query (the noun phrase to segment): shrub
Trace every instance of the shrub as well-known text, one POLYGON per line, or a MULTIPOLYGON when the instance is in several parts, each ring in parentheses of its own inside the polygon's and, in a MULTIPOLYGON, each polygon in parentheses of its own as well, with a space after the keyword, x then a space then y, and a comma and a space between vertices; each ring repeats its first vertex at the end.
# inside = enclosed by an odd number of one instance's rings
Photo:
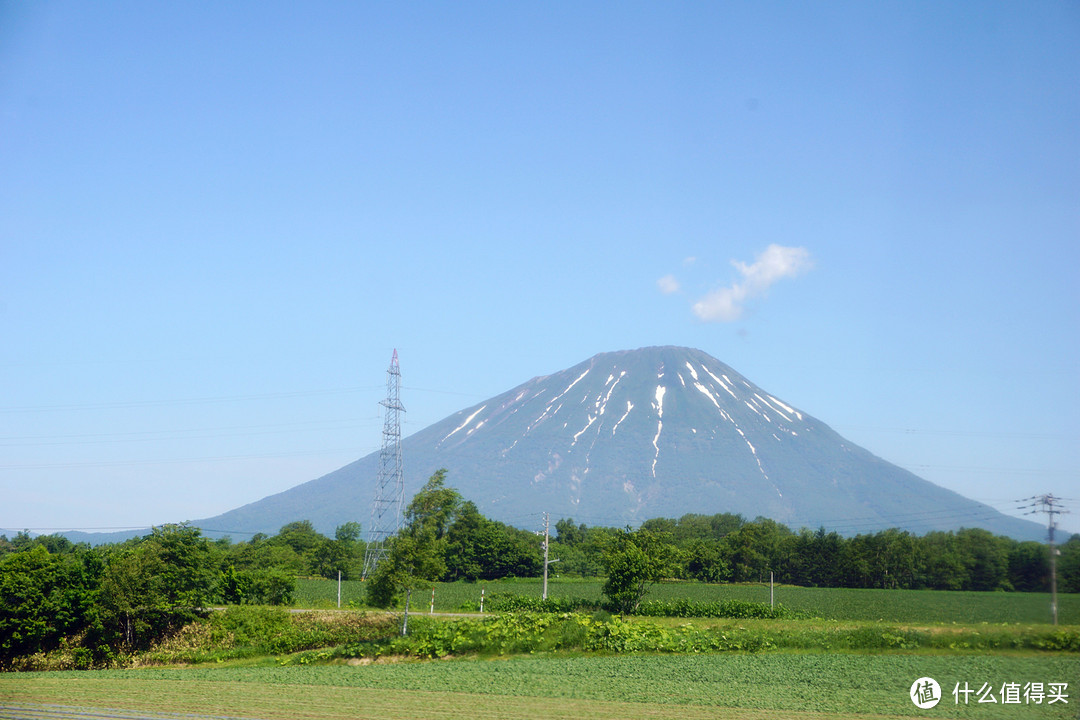
POLYGON ((642 602, 636 614, 643 616, 658 617, 698 617, 744 619, 775 619, 797 617, 796 613, 785 608, 781 605, 771 606, 765 603, 732 600, 704 602, 681 599, 673 600, 653 600, 642 602))
POLYGON ((493 593, 486 603, 486 609, 496 612, 564 613, 596 610, 600 609, 600 603, 596 601, 582 598, 572 598, 566 597, 542 599, 532 596, 528 596, 509 593, 493 593))

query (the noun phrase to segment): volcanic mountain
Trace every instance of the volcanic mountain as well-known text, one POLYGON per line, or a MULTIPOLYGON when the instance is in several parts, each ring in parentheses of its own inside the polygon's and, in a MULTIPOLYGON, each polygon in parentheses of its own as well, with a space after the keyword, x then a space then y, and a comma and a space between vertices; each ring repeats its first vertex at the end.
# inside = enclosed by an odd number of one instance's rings
MULTIPOLYGON (((566 370, 532 380, 438 422, 402 440, 406 503, 436 469, 448 468, 447 481, 489 517, 521 527, 536 527, 544 511, 554 520, 568 516, 591 525, 633 526, 648 518, 729 512, 772 518, 795 529, 824 527, 848 534, 898 527, 916 532, 974 526, 1023 539, 1041 539, 1044 530, 1037 524, 1015 519, 924 480, 845 440, 821 421, 760 388, 728 366, 701 351, 673 346, 599 354, 566 370)), ((375 491, 378 451, 322 477, 197 524, 207 530, 274 533, 287 522, 307 518, 324 533, 349 520, 367 524, 375 491)))

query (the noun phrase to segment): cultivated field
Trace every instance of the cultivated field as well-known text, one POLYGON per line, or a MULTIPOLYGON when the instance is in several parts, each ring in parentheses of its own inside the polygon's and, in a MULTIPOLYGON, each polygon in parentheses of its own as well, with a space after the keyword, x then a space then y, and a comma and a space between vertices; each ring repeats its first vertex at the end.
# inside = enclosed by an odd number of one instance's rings
MULTIPOLYGON (((409 659, 397 645, 376 653, 350 654, 347 643, 395 629, 397 620, 379 613, 303 612, 233 608, 214 617, 214 626, 234 639, 246 633, 261 639, 243 647, 229 646, 224 635, 196 625, 139 662, 195 664, 107 671, 0 673, 0 718, 139 718, 199 720, 205 718, 417 720, 421 718, 547 718, 725 720, 783 717, 807 720, 927 717, 1025 720, 1080 717, 1079 595, 1061 596, 1061 629, 1047 625, 1049 597, 1031 594, 809 589, 778 586, 776 600, 808 616, 771 620, 651 618, 629 622, 607 618, 600 650, 582 651, 583 645, 547 645, 535 639, 536 654, 494 646, 486 652, 431 660, 409 659), (913 681, 933 677, 941 687, 940 704, 931 710, 919 710, 908 697, 913 681), (642 638, 666 652, 612 652, 642 638), (720 652, 697 652, 706 638, 719 640, 720 652)), ((476 626, 503 625, 512 630, 539 620, 514 615, 483 623, 478 618, 426 617, 431 597, 430 590, 414 593, 410 639, 476 633, 476 626)), ((457 611, 478 604, 480 591, 539 595, 539 581, 436 584, 436 611, 457 611)), ((655 586, 652 598, 768 601, 769 587, 674 583, 655 586)), ((337 583, 301 580, 298 607, 336 606, 337 583)), ((599 598, 599 581, 554 581, 549 588, 551 596, 599 598)), ((344 583, 343 607, 361 598, 360 583, 344 583)))
POLYGON ((907 697, 911 682, 925 676, 937 678, 945 696, 932 713, 936 717, 1012 718, 1076 718, 1077 696, 1051 704, 979 704, 957 705, 951 691, 956 683, 999 688, 1006 682, 1067 682, 1075 693, 1078 665, 1075 655, 940 655, 796 654, 772 653, 688 656, 520 657, 497 660, 464 659, 346 666, 153 669, 78 673, 41 673, 0 676, 0 706, 59 705, 250 718, 368 718, 383 720, 427 718, 612 718, 758 718, 771 717, 828 718, 926 717, 907 697))
MULTIPOLYGON (((881 590, 777 586, 774 590, 775 601, 790 609, 804 611, 823 619, 927 623, 1050 623, 1050 595, 1043 593, 999 593, 920 590, 881 590)), ((442 612, 479 609, 481 589, 489 599, 493 593, 509 593, 541 597, 541 581, 520 579, 476 583, 435 583, 435 610, 442 612)), ((654 585, 646 599, 670 599, 683 598, 696 601, 738 600, 769 603, 770 591, 768 585, 715 585, 691 582, 672 582, 654 585)), ((296 603, 297 607, 333 607, 337 601, 337 582, 326 580, 301 579, 298 584, 296 603)), ((549 597, 600 598, 601 580, 549 580, 549 597)), ((1080 624, 1080 594, 1059 594, 1059 622, 1065 625, 1080 624)), ((363 582, 342 582, 342 607, 361 604, 364 597, 363 582)), ((430 608, 431 587, 412 593, 411 609, 423 613, 430 608)))

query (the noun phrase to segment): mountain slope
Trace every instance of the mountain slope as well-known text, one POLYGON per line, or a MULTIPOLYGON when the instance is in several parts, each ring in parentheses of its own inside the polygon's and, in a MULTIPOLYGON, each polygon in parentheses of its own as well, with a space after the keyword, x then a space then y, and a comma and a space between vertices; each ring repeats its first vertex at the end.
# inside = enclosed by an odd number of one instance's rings
MULTIPOLYGON (((795 528, 824 526, 848 534, 899 526, 916 532, 977 526, 1023 539, 1041 539, 1044 531, 1037 524, 1012 518, 928 482, 848 442, 822 422, 762 390, 728 366, 698 350, 670 346, 600 354, 566 370, 530 381, 446 418, 403 440, 406 499, 437 469, 447 467, 448 481, 490 517, 523 527, 537 526, 542 511, 596 525, 633 525, 651 517, 677 517, 687 513, 739 512, 749 518, 764 515, 795 528)), ((308 518, 323 532, 352 519, 367 525, 373 495, 378 452, 327 475, 200 523, 205 528, 229 532, 273 532, 289 521, 308 518)))

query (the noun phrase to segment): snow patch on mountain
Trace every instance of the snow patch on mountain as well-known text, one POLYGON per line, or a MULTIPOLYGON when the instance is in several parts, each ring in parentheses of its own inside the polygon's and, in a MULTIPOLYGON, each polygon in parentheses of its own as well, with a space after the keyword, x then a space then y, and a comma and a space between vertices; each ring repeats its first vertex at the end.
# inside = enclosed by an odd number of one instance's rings
POLYGON ((754 392, 754 396, 773 411, 789 422, 792 422, 792 418, 780 409, 776 407, 765 398, 754 392))
POLYGON ((586 369, 583 373, 568 386, 556 399, 564 395, 576 385, 589 373, 589 369, 586 369))
MULTIPOLYGON (((475 417, 487 407, 486 403, 466 418, 464 422, 440 440, 440 444, 470 424, 475 417)), ((484 423, 482 422, 477 427, 472 429, 467 435, 479 428, 484 423)))
POLYGON ((756 413, 766 421, 771 422, 768 416, 763 413, 759 408, 747 401, 743 401, 746 406, 752 411, 756 413))
POLYGON ((799 421, 803 420, 803 417, 801 413, 773 396, 768 395, 769 400, 784 409, 788 413, 796 416, 799 421))
POLYGON ((622 378, 626 373, 626 371, 622 371, 617 379, 614 375, 610 375, 605 385, 611 383, 606 394, 603 398, 603 402, 601 404, 598 398, 598 404, 600 404, 599 411, 599 415, 603 415, 605 411, 606 405, 612 394, 622 378), (614 379, 614 383, 610 382, 614 379))
POLYGON ((718 377, 705 367, 702 365, 702 370, 706 372, 717 383, 735 399, 738 400, 738 398, 735 394, 729 385, 730 381, 725 374, 718 377), (725 379, 722 380, 721 377, 725 379))
POLYGON ((626 418, 629 414, 633 407, 633 403, 629 400, 627 402, 627 407, 625 412, 615 424, 612 429, 612 435, 614 435, 619 426, 626 418))
POLYGON ((716 398, 711 391, 699 382, 695 382, 694 387, 709 398, 718 410, 722 409, 720 404, 716 398))
POLYGON ((574 435, 571 444, 572 448, 577 442, 579 438, 595 421, 600 415, 595 416, 589 415, 587 424, 581 430, 574 435))
POLYGON ((655 450, 655 454, 651 465, 652 476, 656 478, 656 466, 660 450, 658 443, 662 431, 663 423, 663 400, 666 393, 666 388, 662 385, 658 385, 655 392, 655 396, 656 402, 654 406, 657 410, 658 414, 658 422, 656 435, 654 437, 652 443, 655 450))

